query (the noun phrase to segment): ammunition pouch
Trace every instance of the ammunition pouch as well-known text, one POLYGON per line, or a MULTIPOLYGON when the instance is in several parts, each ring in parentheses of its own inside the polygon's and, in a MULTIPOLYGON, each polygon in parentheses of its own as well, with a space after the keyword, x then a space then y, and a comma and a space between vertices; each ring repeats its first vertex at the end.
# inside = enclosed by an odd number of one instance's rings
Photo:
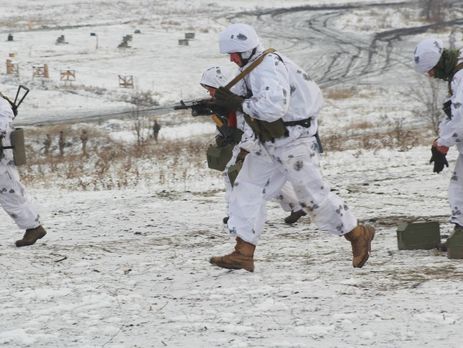
POLYGON ((250 126, 254 133, 259 139, 261 142, 272 141, 272 142, 276 139, 284 137, 288 135, 288 132, 282 119, 279 119, 275 121, 271 122, 264 121, 255 119, 250 117, 249 115, 245 115, 245 119, 246 123, 250 126))
POLYGON ((21 128, 17 128, 10 134, 10 140, 11 146, 2 146, 2 138, 0 138, 0 159, 4 158, 4 150, 9 149, 13 151, 13 159, 16 166, 24 165, 26 162, 25 146, 24 139, 24 130, 21 128))
POLYGON ((233 186, 236 179, 241 169, 243 164, 243 160, 239 160, 234 164, 229 167, 227 173, 228 176, 232 186, 233 186))
POLYGON ((24 141, 24 129, 22 128, 16 128, 11 134, 10 138, 13 149, 13 154, 14 162, 16 166, 20 166, 26 164, 25 139, 24 141))
POLYGON ((452 103, 450 99, 443 104, 443 108, 442 109, 446 115, 448 119, 452 119, 451 108, 452 103))
POLYGON ((224 171, 227 163, 229 162, 232 156, 233 149, 235 145, 230 143, 221 146, 215 145, 210 145, 207 150, 207 161, 209 169, 214 169, 220 171, 224 171))
POLYGON ((243 133, 243 131, 237 128, 231 128, 231 130, 230 141, 234 144, 238 144, 241 140, 243 133))
POLYGON ((241 140, 243 132, 240 129, 236 128, 227 128, 227 135, 225 136, 222 134, 217 135, 215 138, 216 145, 220 147, 225 146, 229 144, 234 144, 234 145, 238 144, 241 140))

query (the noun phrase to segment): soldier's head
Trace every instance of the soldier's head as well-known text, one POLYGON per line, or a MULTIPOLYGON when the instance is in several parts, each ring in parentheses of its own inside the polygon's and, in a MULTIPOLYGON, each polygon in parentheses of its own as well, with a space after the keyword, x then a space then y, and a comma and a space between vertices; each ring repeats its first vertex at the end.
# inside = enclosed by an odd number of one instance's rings
POLYGON ((260 45, 260 40, 254 28, 249 25, 241 23, 236 23, 228 26, 224 31, 219 34, 219 45, 220 53, 225 53, 230 55, 230 60, 241 67, 247 64, 254 54, 255 55, 257 50, 260 45))
POLYGON ((442 40, 437 39, 433 38, 427 38, 418 43, 415 49, 414 54, 414 58, 415 70, 420 73, 429 75, 430 77, 434 77, 436 72, 436 67, 438 64, 444 51, 443 44, 442 40))
POLYGON ((228 73, 226 73, 222 67, 217 66, 213 66, 205 70, 202 75, 200 82, 201 86, 207 90, 211 97, 214 97, 216 89, 222 86, 225 86, 229 80, 228 73))

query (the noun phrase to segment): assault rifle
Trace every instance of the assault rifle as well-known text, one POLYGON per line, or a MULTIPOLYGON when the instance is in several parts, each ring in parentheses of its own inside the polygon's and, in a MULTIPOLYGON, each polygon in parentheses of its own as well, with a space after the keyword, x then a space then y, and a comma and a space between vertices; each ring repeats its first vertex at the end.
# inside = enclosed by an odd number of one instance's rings
POLYGON ((211 118, 214 122, 220 134, 222 139, 216 139, 218 143, 220 142, 224 144, 236 143, 240 142, 242 131, 236 128, 232 128, 228 126, 227 113, 221 108, 214 104, 213 99, 207 98, 209 99, 199 99, 190 101, 186 101, 181 100, 179 104, 174 106, 174 110, 184 110, 191 109, 192 117, 203 116, 211 116, 211 118))
POLYGON ((19 85, 16 94, 14 101, 12 101, 7 97, 0 93, 1 97, 2 97, 9 102, 13 111, 15 117, 17 116, 18 110, 19 107, 26 97, 30 91, 28 88, 23 85, 19 85), (24 92, 22 92, 22 95, 20 95, 22 90, 24 90, 24 92))
POLYGON ((211 108, 213 108, 212 99, 208 98, 210 99, 200 99, 189 101, 184 102, 186 101, 181 100, 179 104, 174 106, 174 110, 184 110, 191 109, 192 111, 192 115, 193 117, 200 116, 209 116, 215 113, 211 108))

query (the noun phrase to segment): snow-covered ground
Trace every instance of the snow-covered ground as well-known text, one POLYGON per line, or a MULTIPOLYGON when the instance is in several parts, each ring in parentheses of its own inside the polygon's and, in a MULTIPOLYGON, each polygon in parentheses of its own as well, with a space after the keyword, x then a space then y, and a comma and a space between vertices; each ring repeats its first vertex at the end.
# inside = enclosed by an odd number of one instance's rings
MULTIPOLYGON (((131 167, 142 179, 122 190, 82 191, 58 175, 48 182, 30 180, 30 173, 48 174, 44 162, 28 174, 28 193, 38 205, 48 235, 31 248, 16 249, 13 242, 22 235, 8 216, 0 210, 0 347, 9 347, 351 347, 406 348, 413 347, 461 347, 463 327, 463 264, 435 250, 398 251, 396 229, 400 222, 429 220, 441 222, 441 235, 449 235, 447 187, 456 156, 454 149, 449 154, 451 168, 438 175, 431 173, 429 146, 400 151, 393 149, 359 149, 327 153, 321 161, 325 175, 361 221, 369 222, 377 228, 372 255, 364 269, 352 269, 350 245, 343 239, 324 234, 305 218, 293 227, 282 223, 286 214, 274 202, 269 202, 268 220, 262 239, 256 250, 256 272, 228 271, 210 266, 208 257, 229 252, 234 246, 221 223, 225 208, 221 176, 204 168, 198 171, 198 153, 186 171, 142 159, 131 167), (177 180, 160 179, 160 171, 177 173, 177 180)), ((0 60, 10 58, 21 67, 18 79, 1 75, 2 92, 12 96, 19 82, 32 89, 21 109, 18 123, 29 124, 37 121, 131 110, 130 99, 143 93, 160 105, 207 95, 198 83, 203 70, 212 65, 232 66, 218 51, 217 34, 231 21, 246 21, 256 26, 265 45, 279 49, 305 68, 322 85, 327 101, 321 115, 321 135, 359 135, 393 126, 396 119, 429 135, 417 110, 422 107, 412 93, 427 86, 413 71, 411 61, 414 44, 429 33, 402 33, 375 40, 375 33, 426 25, 417 16, 417 8, 393 6, 401 1, 382 2, 335 0, 228 1, 210 0, 102 1, 78 0, 0 0, 0 60), (49 80, 32 79, 32 65, 49 64, 49 80), (62 69, 76 69, 77 79, 70 87, 58 80, 62 69), (135 90, 118 88, 118 75, 134 75, 135 90), (177 45, 187 31, 197 35, 186 47, 177 45), (123 35, 134 35, 128 49, 117 49, 123 35), (64 35, 68 44, 54 45, 59 35, 64 35), (14 42, 6 42, 7 33, 14 34, 14 42), (315 11, 302 6, 326 7, 315 11), (301 6, 292 12, 280 9, 301 6)), ((176 139, 213 137, 213 124, 191 119, 186 114, 158 116, 163 126, 158 146, 176 139)), ((49 130, 78 130, 82 127, 91 127, 126 145, 134 142, 133 121, 109 121, 100 125, 88 124, 49 130)), ((432 34, 447 41, 448 33, 445 27, 432 34)), ((42 139, 27 139, 34 148, 40 148, 42 139)), ((459 18, 461 9, 457 7, 452 18, 459 18)), ((71 149, 79 152, 78 142, 71 149)), ((92 156, 85 165, 93 165, 92 156)))
MULTIPOLYGON (((281 221, 286 214, 273 203, 269 204, 268 221, 261 241, 256 250, 256 269, 254 273, 219 269, 208 264, 208 257, 230 251, 233 246, 221 224, 224 210, 223 193, 214 188, 188 191, 189 187, 164 191, 162 186, 118 191, 84 192, 29 189, 30 194, 39 203, 48 235, 35 246, 17 250, 12 243, 20 234, 5 214, 1 212, 0 238, 1 242, 0 265, 3 276, 0 291, 0 345, 7 347, 371 347, 446 347, 457 348, 461 346, 462 318, 463 264, 434 250, 398 251, 396 232, 398 223, 418 218, 442 222, 442 234, 448 234, 446 188, 450 174, 449 169, 440 175, 433 174, 427 162, 429 156, 427 147, 399 153, 388 150, 334 153, 324 159, 325 175, 362 221, 371 221, 377 229, 372 255, 364 269, 351 268, 350 244, 343 239, 322 233, 304 217, 296 226, 287 226, 281 221)), ((456 156, 451 153, 452 165, 456 156)))
MULTIPOLYGON (((45 120, 59 121, 64 118, 90 116, 130 110, 134 106, 127 102, 139 93, 149 93, 154 104, 169 105, 181 99, 189 99, 207 96, 198 83, 203 70, 214 65, 233 67, 226 56, 218 53, 217 34, 231 21, 244 21, 255 25, 265 45, 274 47, 287 54, 308 71, 323 86, 342 88, 356 87, 358 92, 373 90, 374 94, 361 100, 365 108, 364 115, 373 118, 384 100, 397 103, 397 92, 402 95, 418 83, 410 64, 413 49, 418 39, 406 35, 387 41, 372 42, 374 32, 421 24, 417 17, 403 15, 409 12, 416 16, 418 9, 403 10, 392 5, 398 1, 390 1, 390 9, 365 0, 355 2, 349 9, 338 9, 339 5, 347 5, 348 1, 338 1, 332 6, 330 1, 267 1, 264 7, 261 1, 165 1, 81 1, 19 0, 14 2, 2 0, 0 4, 0 22, 2 73, 0 78, 3 93, 13 97, 18 83, 26 84, 32 91, 23 105, 17 121, 24 124, 45 120), (304 10, 285 13, 276 8, 292 6, 330 7, 325 10, 304 10), (19 67, 19 78, 4 75, 6 58, 19 67), (48 65, 49 79, 32 78, 33 67, 48 65), (126 89, 119 87, 119 76, 133 76, 135 89, 126 89), (77 81, 70 83, 60 81, 61 72, 69 69, 75 71, 77 81), (190 40, 188 46, 179 46, 178 40, 183 39, 188 32, 195 32, 195 40, 190 40), (117 48, 125 35, 133 35, 128 48, 117 48), (54 44, 61 34, 65 37, 66 44, 54 44), (368 54, 373 54, 373 61, 368 61, 369 69, 365 64, 368 54), (399 86, 396 82, 397 73, 404 78, 399 86), (5 40, 10 32, 14 37, 14 41, 5 40), (370 29, 363 28, 366 22, 370 29)), ((399 99, 406 118, 415 103, 405 103, 399 99)), ((346 108, 344 115, 358 117, 358 113, 346 108)), ((323 112, 329 115, 336 111, 328 106, 323 112)), ((440 32, 438 36, 446 40, 448 33, 440 32)))

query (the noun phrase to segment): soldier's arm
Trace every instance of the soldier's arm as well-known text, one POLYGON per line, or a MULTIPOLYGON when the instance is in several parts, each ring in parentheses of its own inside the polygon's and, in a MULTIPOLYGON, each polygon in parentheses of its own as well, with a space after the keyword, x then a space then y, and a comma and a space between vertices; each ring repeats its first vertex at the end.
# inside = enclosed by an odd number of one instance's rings
POLYGON ((445 146, 449 147, 455 145, 456 143, 463 142, 463 70, 456 74, 451 84, 453 93, 451 99, 451 117, 442 121, 439 127, 439 137, 437 141, 439 146, 445 146))
POLYGON ((269 122, 275 121, 283 117, 287 111, 289 106, 290 91, 288 71, 286 69, 283 62, 276 55, 270 54, 263 60, 261 64, 250 73, 249 78, 252 89, 252 97, 247 99, 243 103, 243 111, 250 116, 257 119, 269 122))

